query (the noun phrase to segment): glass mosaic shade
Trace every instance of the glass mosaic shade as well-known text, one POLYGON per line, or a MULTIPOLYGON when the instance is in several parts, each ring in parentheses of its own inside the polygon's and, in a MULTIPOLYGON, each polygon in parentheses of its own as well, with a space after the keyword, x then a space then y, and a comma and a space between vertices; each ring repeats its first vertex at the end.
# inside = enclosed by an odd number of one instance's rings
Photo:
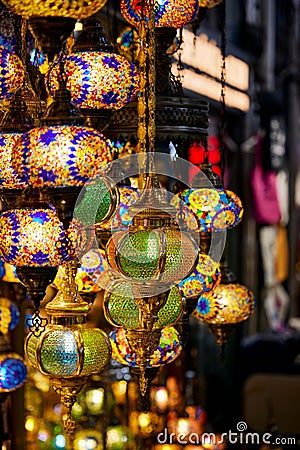
POLYGON ((184 297, 188 299, 189 298, 198 297, 198 296, 210 291, 216 287, 221 281, 221 272, 218 264, 207 255, 200 253, 198 263, 194 272, 190 276, 179 282, 179 287, 184 297))
POLYGON ((192 188, 183 191, 179 194, 180 198, 184 201, 193 214, 197 215, 198 221, 198 230, 206 232, 217 231, 223 231, 229 228, 235 227, 240 221, 243 215, 243 206, 238 196, 234 192, 218 188, 192 188))
POLYGON ((0 82, 0 101, 9 100, 23 83, 25 75, 25 70, 22 63, 20 59, 16 54, 6 50, 5 48, 0 46, 0 63, 1 67, 0 82))
POLYGON ((103 224, 109 221, 115 212, 119 202, 119 192, 118 188, 114 183, 114 182, 107 177, 102 177, 94 180, 93 183, 86 185, 83 192, 78 199, 74 211, 74 216, 82 222, 85 227, 93 227, 98 224, 103 224))
MULTIPOLYGON (((123 281, 118 281, 107 287, 104 299, 104 313, 108 322, 114 326, 121 327, 128 329, 137 329, 141 328, 141 312, 138 303, 135 298, 138 294, 139 288, 135 289, 129 282, 123 281)), ((154 321, 153 328, 162 328, 174 324, 182 315, 184 306, 179 288, 177 286, 173 286, 164 305, 160 308, 154 321)), ((148 303, 148 298, 143 298, 144 302, 148 303)))
POLYGON ((27 376, 27 370, 26 366, 22 357, 15 353, 8 353, 0 354, 0 393, 11 392, 19 388, 23 385, 26 380, 27 376))
MULTIPOLYGON (((206 4, 206 1, 198 0, 156 0, 154 7, 155 9, 155 22, 156 27, 168 27, 179 28, 193 21, 196 17, 200 6, 204 3, 206 4)), ((140 24, 142 16, 141 6, 141 2, 134 0, 121 0, 121 12, 126 21, 127 21, 132 25, 136 27, 140 24)))
POLYGON ((193 313, 194 317, 209 324, 216 325, 223 325, 236 324, 249 318, 253 312, 255 307, 255 302, 253 294, 243 285, 236 283, 223 284, 221 283, 213 290, 204 294, 199 298, 197 306, 193 313))
POLYGON ((18 307, 10 300, 6 298, 2 297, 0 297, 0 333, 5 334, 14 329, 19 322, 20 315, 18 307))
MULTIPOLYGON (((183 347, 180 335, 174 327, 166 327, 162 329, 159 344, 151 356, 150 360, 149 367, 158 367, 173 362, 180 354, 183 347)), ((137 367, 136 360, 136 355, 131 351, 130 346, 126 337, 126 333, 123 328, 113 329, 109 336, 112 348, 112 358, 122 364, 132 367, 137 367)))
MULTIPOLYGON (((139 87, 139 78, 137 68, 123 56, 112 53, 93 51, 83 51, 81 52, 74 52, 63 58, 64 67, 64 71, 66 75, 66 85, 71 93, 72 102, 80 108, 105 109, 111 109, 115 110, 119 109, 136 97, 139 87)), ((60 62, 55 62, 51 67, 48 77, 47 86, 51 96, 59 87, 60 62)))
POLYGON ((32 186, 39 187, 53 187, 82 186, 98 173, 101 173, 107 169, 107 164, 111 162, 112 158, 112 147, 110 141, 105 138, 101 133, 92 128, 73 125, 74 126, 52 125, 33 129, 23 134, 14 147, 12 158, 12 163, 13 167, 23 181, 32 186))
POLYGON ((99 11, 105 4, 107 0, 95 0, 91 1, 83 0, 77 0, 70 2, 65 2, 64 0, 54 1, 48 0, 41 2, 38 0, 4 0, 3 3, 16 14, 26 18, 34 16, 41 17, 62 17, 80 19, 87 17, 99 11))
POLYGON ((20 178, 13 168, 11 160, 12 150, 15 144, 20 137, 24 133, 4 132, 0 132, 0 189, 22 189, 26 187, 26 183, 22 182, 20 178))
POLYGON ((107 363, 110 357, 110 346, 106 335, 102 330, 89 328, 83 325, 65 326, 49 324, 44 332, 38 338, 32 333, 28 335, 25 346, 25 350, 30 364, 44 374, 59 378, 62 377, 66 378, 90 375, 92 373, 101 371, 107 363))
POLYGON ((44 266, 57 266, 70 259, 68 251, 68 243, 64 229, 55 212, 50 209, 16 209, 3 212, 0 218, 0 250, 2 254, 2 258, 5 262, 19 267, 24 266, 39 267, 44 266))
POLYGON ((193 271, 198 252, 197 246, 192 238, 186 233, 174 228, 143 229, 133 226, 129 232, 123 231, 114 233, 107 245, 107 257, 110 267, 117 272, 121 272, 124 276, 129 278, 134 281, 146 281, 155 280, 164 283, 172 283, 182 279, 193 271))

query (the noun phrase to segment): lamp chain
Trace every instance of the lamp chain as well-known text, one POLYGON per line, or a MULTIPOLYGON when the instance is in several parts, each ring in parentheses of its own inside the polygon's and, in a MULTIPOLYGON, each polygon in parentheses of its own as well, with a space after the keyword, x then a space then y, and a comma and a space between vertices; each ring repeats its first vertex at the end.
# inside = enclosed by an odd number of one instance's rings
POLYGON ((226 92, 226 45, 227 41, 226 36, 226 0, 223 0, 221 12, 222 12, 221 23, 221 58, 222 56, 221 65, 221 110, 220 133, 220 148, 221 158, 220 165, 222 181, 223 181, 224 172, 225 164, 225 144, 224 140, 225 128, 225 120, 226 102, 225 98, 226 92))

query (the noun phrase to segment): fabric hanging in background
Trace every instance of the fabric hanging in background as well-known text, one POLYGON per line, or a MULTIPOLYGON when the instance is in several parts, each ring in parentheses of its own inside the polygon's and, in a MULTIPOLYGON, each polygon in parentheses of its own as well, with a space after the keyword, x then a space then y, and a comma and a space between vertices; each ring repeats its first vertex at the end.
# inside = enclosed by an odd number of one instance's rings
POLYGON ((275 224, 280 222, 281 216, 277 189, 276 172, 271 170, 264 170, 262 156, 263 147, 262 146, 263 138, 262 134, 259 133, 255 150, 255 163, 250 178, 250 183, 252 192, 253 208, 253 216, 256 222, 260 224, 275 224))

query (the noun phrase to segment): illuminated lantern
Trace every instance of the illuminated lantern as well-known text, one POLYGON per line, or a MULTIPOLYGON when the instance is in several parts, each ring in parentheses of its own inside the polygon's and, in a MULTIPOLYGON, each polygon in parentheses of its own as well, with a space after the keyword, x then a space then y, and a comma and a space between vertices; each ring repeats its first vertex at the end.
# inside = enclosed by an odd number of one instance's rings
POLYGON ((6 298, 2 297, 0 297, 0 331, 2 334, 6 334, 10 331, 15 328, 19 321, 20 314, 18 309, 16 305, 10 300, 6 298))
POLYGON ((98 173, 107 170, 107 165, 112 159, 112 148, 110 142, 100 133, 90 127, 55 125, 57 126, 46 126, 33 129, 23 134, 14 147, 12 158, 12 163, 21 180, 34 187, 69 187, 82 186, 98 173))
MULTIPOLYGON (((199 6, 206 6, 206 0, 156 0, 154 5, 155 15, 155 23, 156 27, 168 27, 179 28, 191 22, 195 19, 199 9, 199 6)), ((121 0, 121 12, 124 18, 132 25, 138 27, 142 19, 142 8, 140 0, 121 0)))
MULTIPOLYGON (((64 71, 66 75, 66 85, 71 93, 72 102, 79 107, 85 109, 110 109, 114 110, 119 109, 127 103, 135 98, 138 91, 138 73, 136 67, 123 56, 112 53, 92 51, 73 52, 63 58, 64 67, 64 71)), ((51 67, 48 78, 48 88, 52 96, 59 84, 58 80, 60 72, 60 61, 54 63, 51 67)))
POLYGON ((11 52, 6 50, 4 47, 0 47, 0 63, 1 67, 0 80, 0 99, 1 101, 10 99, 12 97, 19 87, 21 87, 23 83, 25 75, 25 70, 21 61, 19 57, 15 54, 11 52))
POLYGON ((4 0, 3 3, 16 14, 27 18, 35 16, 36 17, 62 17, 80 19, 87 17, 99 11, 105 4, 107 0, 94 0, 90 1, 82 0, 75 0, 67 3, 63 0, 59 0, 55 2, 49 1, 44 1, 41 3, 37 0, 4 0))
POLYGON ((27 370, 26 366, 22 357, 15 353, 10 352, 6 353, 0 354, 0 393, 11 392, 19 388, 23 385, 26 380, 27 376, 27 370))
POLYGON ((68 259, 66 233, 54 210, 48 209, 16 209, 3 212, 0 218, 0 227, 1 231, 0 240, 0 249, 5 262, 19 267, 26 266, 32 266, 36 267, 45 266, 58 266, 68 259))
MULTIPOLYGON (((179 332, 173 327, 164 327, 161 331, 160 339, 158 344, 152 353, 147 367, 158 367, 173 362, 180 354, 182 350, 182 343, 179 332)), ((119 328, 112 331, 109 335, 112 348, 112 358, 124 365, 128 365, 131 367, 138 367, 138 362, 137 355, 132 351, 127 338, 126 332, 123 328, 119 328)))
POLYGON ((203 254, 200 254, 198 263, 194 272, 190 276, 179 282, 179 286, 185 298, 189 298, 196 297, 200 295, 213 289, 221 280, 221 273, 218 264, 214 261, 207 255, 203 254))

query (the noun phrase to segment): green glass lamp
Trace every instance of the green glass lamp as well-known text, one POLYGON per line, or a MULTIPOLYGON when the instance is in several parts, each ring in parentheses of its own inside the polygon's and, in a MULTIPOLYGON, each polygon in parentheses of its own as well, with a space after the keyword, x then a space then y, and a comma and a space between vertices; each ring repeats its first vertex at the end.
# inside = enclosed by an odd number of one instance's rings
POLYGON ((94 328, 88 328, 85 322, 85 318, 90 308, 88 304, 82 300, 78 293, 75 281, 75 275, 77 268, 77 264, 71 263, 67 266, 65 281, 62 289, 51 302, 47 304, 45 309, 49 316, 49 323, 39 337, 31 332, 26 339, 25 350, 29 363, 44 374, 50 377, 52 387, 60 394, 61 400, 67 409, 67 413, 63 420, 66 433, 71 443, 74 438, 75 423, 71 416, 71 409, 77 395, 85 385, 88 375, 101 371, 108 362, 110 358, 111 349, 107 336, 102 330, 94 328))

